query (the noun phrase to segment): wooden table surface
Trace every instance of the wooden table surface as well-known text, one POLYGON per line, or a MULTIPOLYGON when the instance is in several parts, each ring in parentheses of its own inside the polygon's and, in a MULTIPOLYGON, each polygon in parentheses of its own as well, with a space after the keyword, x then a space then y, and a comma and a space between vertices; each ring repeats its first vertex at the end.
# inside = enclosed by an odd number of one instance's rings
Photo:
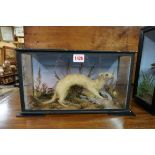
POLYGON ((61 128, 91 129, 89 128, 98 129, 104 129, 104 128, 108 129, 115 128, 119 129, 126 128, 155 128, 155 117, 148 113, 144 111, 141 107, 137 106, 133 101, 132 104, 132 111, 137 115, 135 116, 117 116, 102 114, 74 114, 52 115, 31 116, 21 117, 16 117, 17 112, 21 111, 20 110, 20 103, 19 92, 18 88, 14 88, 14 90, 10 93, 4 96, 5 97, 0 97, 0 128, 28 128, 32 129, 33 128, 58 128, 63 129, 61 128))

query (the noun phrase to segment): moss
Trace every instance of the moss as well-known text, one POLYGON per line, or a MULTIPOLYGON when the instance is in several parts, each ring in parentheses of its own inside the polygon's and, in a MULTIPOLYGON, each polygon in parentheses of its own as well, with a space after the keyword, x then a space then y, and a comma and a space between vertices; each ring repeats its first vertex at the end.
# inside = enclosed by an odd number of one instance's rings
POLYGON ((96 107, 100 109, 104 109, 105 107, 105 105, 101 104, 96 104, 96 107))
POLYGON ((80 98, 80 94, 81 95, 84 88, 80 86, 76 85, 72 86, 69 90, 68 94, 66 98, 68 100, 74 100, 76 98, 80 98))

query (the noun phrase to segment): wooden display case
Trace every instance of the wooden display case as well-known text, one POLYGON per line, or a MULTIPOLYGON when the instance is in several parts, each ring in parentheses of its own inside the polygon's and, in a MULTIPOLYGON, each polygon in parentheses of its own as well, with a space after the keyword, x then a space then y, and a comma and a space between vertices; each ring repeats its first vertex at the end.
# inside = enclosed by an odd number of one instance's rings
POLYGON ((17 49, 17 58, 19 73, 20 90, 21 102, 21 115, 42 114, 50 114, 77 113, 106 113, 120 115, 131 115, 132 113, 130 109, 130 98, 132 75, 134 59, 134 52, 122 51, 123 52, 111 51, 92 51, 84 50, 80 51, 76 50, 34 49, 17 49), (62 82, 62 88, 58 90, 58 89, 62 82), (66 84, 69 84, 69 89, 66 84))

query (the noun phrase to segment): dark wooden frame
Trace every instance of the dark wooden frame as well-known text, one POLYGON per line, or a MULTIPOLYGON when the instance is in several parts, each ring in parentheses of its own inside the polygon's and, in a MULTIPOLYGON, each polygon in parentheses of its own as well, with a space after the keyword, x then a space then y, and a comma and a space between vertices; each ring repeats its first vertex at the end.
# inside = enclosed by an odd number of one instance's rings
POLYGON ((145 33, 149 32, 153 30, 155 30, 155 26, 147 26, 149 27, 145 27, 141 29, 139 40, 138 53, 136 68, 135 79, 134 86, 133 95, 135 100, 137 104, 141 106, 152 114, 155 114, 155 90, 154 88, 153 100, 152 98, 152 103, 150 104, 146 101, 136 95, 137 94, 137 90, 139 77, 140 68, 142 55, 144 38, 145 33))
POLYGON ((131 93, 130 95, 131 89, 132 76, 134 61, 134 52, 130 52, 126 51, 122 52, 112 51, 99 51, 77 50, 65 50, 59 49, 61 50, 55 49, 17 49, 17 57, 19 76, 20 91, 21 105, 21 111, 19 115, 17 116, 26 115, 31 115, 50 114, 64 114, 69 113, 73 114, 78 113, 82 114, 83 113, 95 113, 95 114, 99 113, 103 113, 119 115, 131 115, 133 114, 131 110, 130 111, 130 107, 129 100, 130 102, 131 93), (34 52, 37 53, 59 53, 63 54, 70 53, 74 53, 78 54, 83 53, 97 53, 118 54, 118 56, 129 56, 131 59, 130 68, 127 87, 126 106, 126 108, 122 109, 101 109, 83 110, 27 110, 25 109, 24 96, 24 91, 22 73, 22 60, 21 56, 23 52, 24 53, 30 54, 34 52))

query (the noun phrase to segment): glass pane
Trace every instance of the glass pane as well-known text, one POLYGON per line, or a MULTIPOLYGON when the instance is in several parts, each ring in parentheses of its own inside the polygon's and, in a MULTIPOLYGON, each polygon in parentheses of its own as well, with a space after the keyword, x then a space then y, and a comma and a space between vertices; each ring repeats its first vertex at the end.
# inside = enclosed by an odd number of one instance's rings
POLYGON ((144 35, 143 48, 142 53, 142 57, 140 67, 139 78, 138 80, 137 95, 139 97, 143 100, 145 100, 148 104, 152 104, 153 95, 154 91, 155 83, 155 30, 153 31, 148 32, 144 35))
POLYGON ((33 79, 32 68, 31 59, 31 55, 29 54, 22 54, 22 76, 23 82, 24 94, 25 108, 28 109, 32 108, 31 105, 31 100, 33 97, 33 79))
POLYGON ((72 57, 76 56, 78 60, 79 57, 80 56, 72 53, 63 53, 59 52, 55 53, 41 52, 39 53, 35 52, 30 54, 22 54, 22 64, 23 78, 24 92, 25 108, 28 110, 76 110, 111 109, 122 109, 126 108, 127 99, 128 91, 128 86, 130 70, 131 57, 127 55, 123 57, 121 54, 99 53, 86 53, 81 56, 84 57, 84 62, 74 62, 72 57))

